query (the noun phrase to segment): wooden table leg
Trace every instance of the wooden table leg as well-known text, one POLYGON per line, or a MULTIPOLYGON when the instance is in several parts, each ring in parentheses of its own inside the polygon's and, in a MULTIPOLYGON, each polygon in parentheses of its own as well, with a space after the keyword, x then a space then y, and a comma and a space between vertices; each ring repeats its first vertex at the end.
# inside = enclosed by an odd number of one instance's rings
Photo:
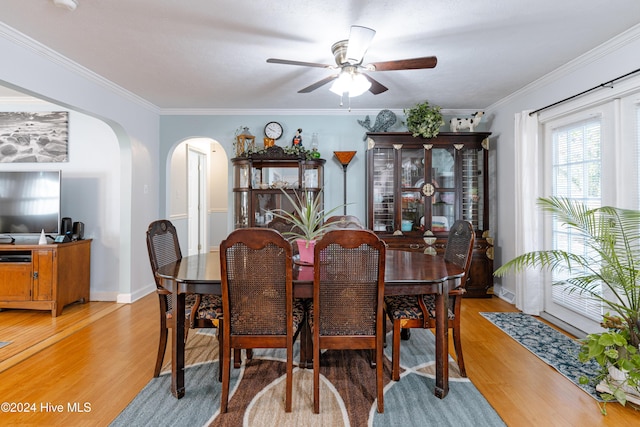
POLYGON ((172 374, 171 391, 174 396, 179 399, 183 397, 185 393, 184 378, 184 370, 185 348, 184 338, 185 328, 185 294, 176 291, 171 294, 174 320, 172 331, 172 374))
POLYGON ((449 286, 444 282, 443 289, 436 296, 436 374, 436 380, 435 395, 442 399, 447 395, 449 390, 448 379, 448 292, 449 286))
POLYGON ((313 353, 313 345, 310 327, 306 319, 301 327, 302 328, 299 335, 300 343, 300 360, 299 367, 303 369, 311 369, 313 365, 312 363, 313 353))

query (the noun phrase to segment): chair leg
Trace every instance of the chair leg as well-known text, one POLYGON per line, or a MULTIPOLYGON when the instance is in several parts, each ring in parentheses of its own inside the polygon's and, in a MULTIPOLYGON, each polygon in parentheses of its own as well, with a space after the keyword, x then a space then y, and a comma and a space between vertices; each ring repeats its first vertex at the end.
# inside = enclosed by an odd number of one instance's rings
POLYGON ((287 346, 286 376, 285 406, 285 412, 290 413, 292 410, 292 386, 293 364, 293 344, 287 346))
POLYGON ((168 329, 165 323, 161 322, 160 328, 160 334, 158 350, 157 358, 156 363, 154 370, 154 377, 158 377, 160 373, 166 351, 168 336, 168 329))
POLYGON ((307 369, 307 362, 309 358, 309 354, 307 352, 307 343, 309 332, 308 324, 305 319, 304 323, 301 327, 299 341, 300 339, 300 353, 299 355, 300 359, 298 365, 301 369, 307 369))
POLYGON ((401 330, 400 325, 400 321, 397 319, 393 321, 393 327, 392 350, 392 379, 395 381, 399 381, 399 376, 400 340, 401 330))
POLYGON ((227 413, 229 390, 231 355, 231 351, 229 347, 228 349, 229 344, 226 344, 225 340, 228 340, 228 338, 223 337, 223 347, 220 353, 220 363, 222 367, 222 385, 220 405, 220 413, 227 413))
POLYGON ((381 362, 376 364, 376 378, 377 400, 377 413, 384 413, 384 398, 383 369, 383 365, 382 361, 383 353, 382 339, 379 339, 375 350, 376 358, 381 362))
POLYGON ((315 414, 319 414, 319 381, 320 359, 320 351, 317 344, 319 344, 314 338, 313 353, 313 396, 314 406, 313 411, 315 414))
POLYGON ((218 381, 222 383, 222 364, 223 362, 222 357, 223 347, 224 349, 223 340, 224 342, 222 319, 219 319, 218 322, 217 332, 218 346, 218 381))
POLYGON ((236 369, 240 368, 241 364, 241 349, 234 349, 233 351, 234 357, 233 355, 234 364, 234 368, 236 369))
POLYGON ((454 348, 455 348, 457 363, 462 377, 467 377, 466 371, 464 363, 462 348, 461 344, 459 320, 454 320, 453 333, 454 348))

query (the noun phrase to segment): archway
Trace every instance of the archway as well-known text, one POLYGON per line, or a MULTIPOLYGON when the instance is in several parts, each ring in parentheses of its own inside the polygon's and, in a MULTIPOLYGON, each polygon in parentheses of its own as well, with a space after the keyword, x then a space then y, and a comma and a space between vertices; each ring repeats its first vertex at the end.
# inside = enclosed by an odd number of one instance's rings
POLYGON ((221 144, 212 138, 192 137, 176 143, 168 157, 166 167, 167 173, 166 210, 168 218, 173 222, 177 229, 184 256, 195 247, 193 239, 200 235, 203 230, 194 231, 193 212, 190 216, 189 197, 195 197, 197 193, 204 195, 204 207, 199 207, 205 211, 204 219, 204 242, 200 243, 202 247, 198 252, 216 251, 219 247, 219 243, 228 235, 227 222, 229 205, 228 200, 228 156, 221 144), (190 153, 198 153, 195 157, 204 158, 205 180, 198 180, 199 174, 191 174, 193 178, 189 179, 191 168, 189 164, 190 153), (189 186, 205 184, 205 189, 194 189, 189 186))

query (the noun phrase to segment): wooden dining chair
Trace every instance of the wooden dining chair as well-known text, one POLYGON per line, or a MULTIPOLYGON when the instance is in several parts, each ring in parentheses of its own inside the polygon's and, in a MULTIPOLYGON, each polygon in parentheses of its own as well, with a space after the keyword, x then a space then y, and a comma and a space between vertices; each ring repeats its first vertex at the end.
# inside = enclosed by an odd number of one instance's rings
POLYGON ((320 349, 373 349, 376 372, 377 412, 384 413, 383 388, 383 324, 384 320, 383 309, 385 261, 385 243, 369 230, 346 229, 329 230, 315 245, 314 254, 314 277, 313 300, 308 316, 313 338, 314 402, 314 413, 319 413, 319 393, 320 349))
POLYGON ((352 215, 337 215, 329 217, 326 221, 326 223, 330 223, 334 228, 345 229, 365 229, 365 228, 357 217, 352 215))
MULTIPOLYGON (((156 285, 156 290, 159 297, 160 309, 160 336, 158 350, 154 372, 154 377, 158 377, 161 370, 167 345, 168 329, 173 327, 173 312, 171 298, 171 293, 161 286, 160 280, 156 275, 158 268, 182 259, 181 251, 176 230, 173 224, 167 220, 157 220, 150 224, 146 233, 146 241, 150 262, 156 285)), ((212 295, 188 294, 186 298, 185 327, 185 341, 186 343, 189 328, 218 328, 218 339, 220 339, 219 323, 222 318, 222 304, 221 297, 212 295)))
MULTIPOLYGON (((461 280, 461 286, 449 292, 448 328, 453 329, 453 338, 457 361, 461 376, 466 377, 466 373, 463 356, 460 335, 460 314, 462 297, 465 292, 465 284, 468 278, 475 238, 475 233, 470 222, 462 220, 457 220, 450 229, 444 256, 446 260, 464 268, 465 273, 461 280)), ((392 380, 399 381, 400 339, 401 329, 417 328, 434 329, 436 320, 435 295, 407 295, 405 296, 391 296, 385 297, 385 310, 393 325, 392 364, 392 380)))
POLYGON ((286 348, 286 381, 285 412, 291 412, 292 394, 293 345, 304 319, 305 311, 302 301, 294 298, 292 276, 293 272, 292 251, 291 244, 277 231, 266 228, 246 228, 233 231, 220 245, 222 297, 223 312, 225 313, 221 343, 222 388, 220 410, 225 414, 228 405, 231 357, 231 349, 286 348))

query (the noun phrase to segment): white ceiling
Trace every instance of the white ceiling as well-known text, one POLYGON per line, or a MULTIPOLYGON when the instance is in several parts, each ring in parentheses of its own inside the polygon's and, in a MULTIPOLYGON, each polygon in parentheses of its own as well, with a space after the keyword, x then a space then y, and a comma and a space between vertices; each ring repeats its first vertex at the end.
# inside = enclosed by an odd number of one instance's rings
POLYGON ((330 47, 334 42, 348 38, 350 25, 368 26, 378 31, 363 62, 373 62, 436 55, 439 63, 435 69, 375 72, 370 75, 390 89, 377 96, 368 92, 351 100, 351 107, 359 109, 402 109, 426 100, 447 109, 485 108, 571 60, 576 58, 640 22, 640 0, 628 0, 379 0, 77 0, 80 6, 73 12, 55 7, 51 0, 2 0, 1 22, 162 109, 339 109, 339 97, 329 91, 329 84, 305 95, 297 91, 329 75, 330 70, 266 63, 268 57, 334 64, 330 47))

